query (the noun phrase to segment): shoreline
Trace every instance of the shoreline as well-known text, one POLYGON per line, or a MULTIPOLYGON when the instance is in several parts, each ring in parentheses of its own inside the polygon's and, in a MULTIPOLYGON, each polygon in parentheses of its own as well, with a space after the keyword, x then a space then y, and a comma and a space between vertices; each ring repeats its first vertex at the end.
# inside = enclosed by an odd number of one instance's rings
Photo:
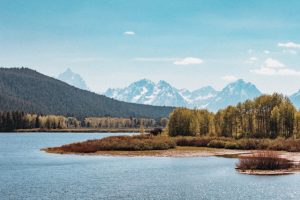
POLYGON ((134 151, 98 151, 94 153, 81 153, 65 152, 58 150, 53 150, 50 148, 45 148, 40 150, 44 151, 48 153, 59 154, 87 155, 96 156, 102 156, 125 157, 142 157, 146 156, 151 157, 172 157, 176 158, 197 157, 204 157, 217 156, 232 157, 236 157, 242 154, 248 154, 251 152, 247 150, 238 150, 220 149, 204 147, 177 147, 173 149, 163 150, 156 150, 134 151))
MULTIPOLYGON (((262 150, 236 150, 219 148, 199 147, 193 147, 187 146, 183 147, 178 145, 175 149, 161 150, 156 150, 134 151, 116 151, 112 150, 108 151, 98 151, 94 153, 84 153, 64 152, 60 150, 53 150, 50 148, 44 148, 40 150, 44 151, 48 153, 59 154, 63 154, 86 155, 92 155, 116 156, 135 157, 145 156, 156 157, 179 157, 177 158, 186 157, 203 157, 216 156, 230 158, 237 158, 240 156, 252 154, 262 150)), ((300 163, 300 152, 275 151, 279 153, 280 157, 288 159, 296 163, 300 163)))
MULTIPOLYGON (((216 156, 214 157, 233 158, 238 158, 241 156, 252 154, 260 150, 238 150, 222 149, 203 147, 176 147, 175 149, 163 150, 138 151, 99 151, 95 153, 74 153, 59 151, 54 151, 49 148, 40 149, 48 153, 56 154, 88 156, 99 156, 122 157, 146 157, 169 158, 176 158, 209 157, 216 156)), ((295 163, 295 167, 289 169, 283 170, 244 170, 236 169, 237 172, 241 174, 254 175, 268 176, 275 175, 288 175, 298 173, 300 173, 300 152, 293 152, 277 151, 282 158, 287 158, 295 163)))
POLYGON ((236 158, 240 155, 245 154, 249 154, 252 152, 248 150, 240 150, 220 149, 204 147, 181 147, 179 146, 173 149, 163 150, 156 150, 134 151, 98 151, 94 153, 82 153, 66 152, 59 150, 54 150, 50 148, 44 148, 40 150, 44 151, 48 153, 59 154, 81 155, 82 156, 101 156, 124 157, 162 157, 179 158, 202 157, 207 157, 214 156, 232 158, 236 158))
MULTIPOLYGON (((75 129, 77 128, 71 129, 41 129, 37 128, 39 129, 19 129, 9 132, 9 131, 4 133, 40 133, 38 132, 45 133, 49 132, 52 133, 140 133, 140 129, 100 129, 82 128, 75 129)), ((149 131, 153 129, 145 129, 145 132, 151 132, 149 131)))
POLYGON ((268 176, 272 176, 287 175, 291 175, 296 173, 300 173, 300 168, 289 168, 291 169, 279 170, 245 170, 235 169, 241 174, 251 175, 268 176))

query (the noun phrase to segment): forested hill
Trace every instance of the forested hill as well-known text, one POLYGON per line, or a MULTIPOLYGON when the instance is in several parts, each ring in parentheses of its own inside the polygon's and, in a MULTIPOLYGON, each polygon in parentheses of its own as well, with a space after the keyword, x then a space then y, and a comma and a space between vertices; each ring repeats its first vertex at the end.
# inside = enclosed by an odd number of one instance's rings
POLYGON ((76 88, 65 83, 27 68, 0 68, 0 111, 15 111, 17 110, 34 113, 51 114, 58 114, 68 116, 74 116, 79 118, 91 116, 133 117, 142 117, 155 118, 166 117, 174 109, 170 107, 161 107, 127 103, 119 101, 87 91, 76 88))

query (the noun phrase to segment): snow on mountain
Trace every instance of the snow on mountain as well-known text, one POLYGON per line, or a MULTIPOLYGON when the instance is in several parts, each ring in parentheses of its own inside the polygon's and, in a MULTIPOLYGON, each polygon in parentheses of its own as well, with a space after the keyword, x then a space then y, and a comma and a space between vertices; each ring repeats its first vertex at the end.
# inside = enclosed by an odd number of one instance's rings
POLYGON ((156 84, 152 81, 145 79, 141 80, 133 83, 127 87, 122 89, 109 89, 103 94, 112 98, 123 101, 135 103, 155 105, 170 106, 186 106, 186 102, 184 100, 180 94, 179 96, 177 89, 173 88, 171 85, 164 81, 160 81, 156 84))
POLYGON ((57 78, 62 81, 68 83, 68 84, 81 89, 85 90, 89 90, 85 82, 80 75, 75 73, 70 69, 68 68, 66 71, 60 74, 59 74, 57 78))
POLYGON ((212 111, 216 111, 220 109, 220 108, 224 108, 230 105, 235 105, 240 102, 243 102, 249 99, 253 99, 256 97, 261 95, 262 93, 257 89, 255 85, 249 82, 245 82, 244 80, 240 79, 228 85, 212 99, 207 106, 208 109, 212 111))
POLYGON ((204 87, 194 91, 190 91, 186 89, 182 89, 178 90, 165 81, 159 81, 157 84, 147 79, 144 79, 133 83, 127 87, 122 89, 121 88, 115 89, 109 89, 103 94, 112 98, 123 101, 135 103, 155 105, 164 106, 189 107, 190 108, 206 108, 212 111, 216 111, 221 108, 224 108, 229 105, 234 105, 238 103, 238 102, 242 102, 248 99, 252 99, 262 94, 261 93, 254 84, 248 83, 243 80, 239 80, 228 85, 221 91, 219 92, 210 86, 204 87))
POLYGON ((164 81, 160 81, 156 84, 155 88, 154 93, 150 96, 148 101, 146 103, 153 105, 157 105, 174 106, 187 106, 187 103, 183 97, 179 94, 177 89, 173 87, 168 83, 164 81))
POLYGON ((207 104, 216 96, 218 92, 213 88, 211 86, 207 86, 202 88, 201 88, 192 92, 189 91, 185 89, 179 91, 179 92, 185 99, 188 103, 189 107, 194 108, 194 107, 199 108, 206 108, 207 104))
POLYGON ((122 89, 109 89, 103 94, 109 97, 119 100, 135 103, 148 104, 152 105, 167 106, 171 106, 186 107, 195 108, 193 107, 201 108, 205 107, 208 101, 215 96, 217 92, 211 87, 205 87, 198 90, 192 92, 186 89, 179 90, 173 87, 165 81, 161 80, 156 84, 149 80, 144 79, 133 83, 127 87, 122 89))

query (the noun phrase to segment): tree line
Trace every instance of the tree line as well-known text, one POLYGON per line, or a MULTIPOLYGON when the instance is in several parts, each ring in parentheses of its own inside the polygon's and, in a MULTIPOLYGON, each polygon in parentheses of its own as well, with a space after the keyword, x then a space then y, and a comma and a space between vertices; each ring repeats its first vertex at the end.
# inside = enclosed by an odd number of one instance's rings
POLYGON ((162 118, 157 120, 149 118, 123 118, 103 117, 88 117, 90 118, 85 118, 84 122, 84 126, 90 128, 139 128, 142 126, 145 128, 162 127, 166 127, 168 120, 167 118, 162 118))
POLYGON ((168 131, 170 136, 176 136, 181 135, 186 136, 207 135, 211 136, 230 137, 238 139, 241 138, 272 138, 283 137, 288 138, 293 136, 298 138, 300 135, 300 113, 293 105, 288 98, 280 94, 276 93, 272 95, 263 95, 252 100, 248 100, 235 106, 228 106, 227 108, 219 110, 217 113, 213 113, 206 110, 192 110, 184 108, 178 108, 171 113, 168 126, 168 131))
POLYGON ((77 118, 70 117, 66 117, 58 115, 48 115, 28 114, 23 112, 17 111, 13 111, 15 112, 0 112, 0 131, 11 131, 19 129, 31 129, 35 128, 48 129, 57 129, 72 128, 76 128, 80 127, 81 122, 76 119, 77 118))
POLYGON ((60 115, 51 115, 29 114, 24 112, 17 111, 13 112, 0 112, 0 131, 11 131, 19 129, 32 129, 36 128, 45 129, 55 129, 78 128, 82 127, 87 128, 139 128, 166 127, 168 120, 167 118, 164 118, 157 120, 145 118, 122 118, 100 117, 94 117, 86 118, 82 121, 79 120, 73 117, 67 117, 60 115))

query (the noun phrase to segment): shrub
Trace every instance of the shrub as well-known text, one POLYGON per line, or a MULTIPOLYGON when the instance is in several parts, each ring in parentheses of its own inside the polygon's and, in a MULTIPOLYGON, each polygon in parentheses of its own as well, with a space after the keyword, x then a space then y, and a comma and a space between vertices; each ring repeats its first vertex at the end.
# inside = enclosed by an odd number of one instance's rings
POLYGON ((48 151, 68 152, 71 153, 94 153, 98 151, 109 151, 113 150, 118 151, 132 151, 155 150, 164 150, 174 148, 177 146, 174 140, 167 137, 154 137, 146 135, 140 135, 138 136, 114 136, 101 139, 97 140, 90 140, 83 142, 79 143, 75 143, 61 146, 62 147, 49 148, 48 151))
POLYGON ((284 158, 280 158, 278 154, 276 152, 268 151, 261 151, 263 152, 254 153, 253 155, 240 157, 239 162, 237 165, 237 169, 246 170, 271 170, 288 169, 292 167, 293 167, 293 163, 289 160, 284 158))
POLYGON ((272 140, 268 139, 261 139, 260 141, 259 139, 256 147, 256 149, 261 150, 268 150, 270 145, 272 142, 272 140))
POLYGON ((225 144, 225 148, 228 149, 240 149, 240 147, 238 143, 236 142, 226 142, 225 144))
POLYGON ((255 139, 241 139, 238 141, 240 149, 249 150, 253 150, 258 148, 259 144, 259 140, 255 139))
POLYGON ((192 142, 192 138, 190 137, 177 137, 176 140, 176 145, 181 146, 193 146, 191 140, 192 142))
POLYGON ((215 138, 205 137, 177 137, 176 140, 176 144, 179 146, 188 146, 203 147, 207 147, 209 142, 215 138))
POLYGON ((274 150, 288 151, 293 152, 299 152, 300 150, 300 140, 298 139, 290 139, 278 138, 274 140, 270 143, 269 149, 274 150))
POLYGON ((208 143, 208 147, 215 148, 225 148, 226 144, 226 141, 218 140, 213 140, 208 143))

